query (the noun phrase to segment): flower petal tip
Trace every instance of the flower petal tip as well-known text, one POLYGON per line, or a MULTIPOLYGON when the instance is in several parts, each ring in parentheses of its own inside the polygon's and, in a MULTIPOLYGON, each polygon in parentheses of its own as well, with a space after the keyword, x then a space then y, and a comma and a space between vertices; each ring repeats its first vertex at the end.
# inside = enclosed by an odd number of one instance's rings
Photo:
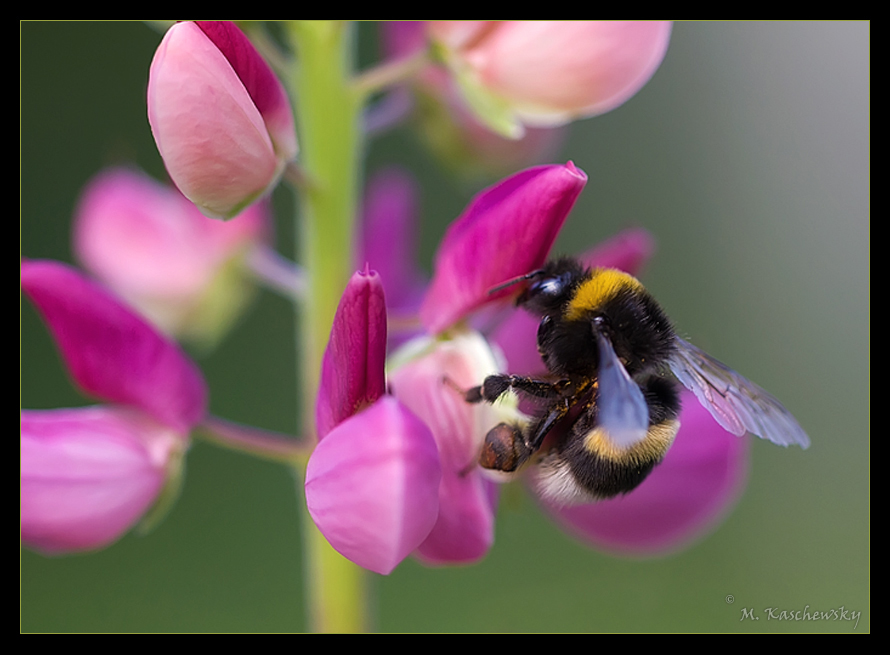
MULTIPOLYGON (((522 275, 541 266, 546 260, 557 235, 587 180, 587 175, 569 161, 566 165, 547 165, 530 168, 515 174, 478 194, 449 229, 436 256, 434 278, 420 308, 420 319, 431 333, 441 332, 481 305, 498 298, 490 293, 492 288, 508 279, 522 275)), ((507 296, 510 291, 504 291, 499 297, 507 296)))

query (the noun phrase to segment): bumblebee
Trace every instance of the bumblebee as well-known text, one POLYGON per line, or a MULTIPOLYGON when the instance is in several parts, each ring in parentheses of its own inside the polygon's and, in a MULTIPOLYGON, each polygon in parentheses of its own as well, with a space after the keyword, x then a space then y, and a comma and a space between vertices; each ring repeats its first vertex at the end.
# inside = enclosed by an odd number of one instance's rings
POLYGON ((727 431, 739 436, 749 432, 780 445, 809 446, 809 439, 795 419, 775 397, 678 336, 664 311, 637 279, 616 269, 586 268, 579 261, 565 257, 495 288, 492 293, 514 284, 527 283, 515 304, 541 318, 537 333, 537 347, 550 376, 542 378, 494 374, 464 393, 467 402, 494 402, 510 390, 537 403, 539 411, 526 425, 499 424, 487 433, 478 464, 487 469, 510 472, 534 459, 539 490, 546 499, 562 504, 597 501, 626 493, 637 487, 666 455, 679 429, 680 398, 678 382, 693 391, 700 402, 727 431))

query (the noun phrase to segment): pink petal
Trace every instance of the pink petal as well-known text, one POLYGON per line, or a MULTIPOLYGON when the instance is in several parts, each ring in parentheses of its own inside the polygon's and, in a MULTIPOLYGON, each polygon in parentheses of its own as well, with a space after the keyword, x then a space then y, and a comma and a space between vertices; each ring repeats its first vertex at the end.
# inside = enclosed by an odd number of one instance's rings
POLYGON ((244 211, 237 221, 223 222, 209 219, 173 187, 160 184, 141 172, 123 168, 112 168, 95 177, 85 189, 75 215, 74 231, 75 253, 85 268, 169 334, 179 334, 209 322, 222 320, 221 311, 206 311, 219 305, 208 301, 212 293, 225 293, 227 308, 236 313, 239 305, 236 301, 243 293, 238 276, 221 277, 225 268, 257 244, 267 241, 270 223, 266 203, 258 203, 244 211))
POLYGON ((386 291, 388 310, 400 313, 416 312, 425 284, 423 277, 416 264, 416 225, 419 215, 417 205, 417 189, 413 178, 403 170, 393 167, 376 172, 369 181, 363 212, 357 259, 358 266, 368 266, 379 273, 386 291))
POLYGON ((503 21, 490 26, 482 32, 472 23, 474 37, 459 46, 464 63, 473 70, 479 81, 486 89, 508 103, 526 124, 544 126, 560 125, 572 119, 605 113, 626 102, 651 78, 663 59, 670 39, 671 23, 663 21, 503 21))
POLYGON ((497 344, 503 353, 507 363, 507 369, 511 374, 522 375, 538 375, 546 373, 546 368, 537 349, 537 331, 542 317, 536 317, 525 311, 518 309, 508 316, 491 334, 491 341, 497 344))
POLYGON ((427 43, 424 21, 382 21, 379 25, 381 46, 387 59, 395 59, 411 55, 426 47, 427 43))
POLYGON ((384 397, 362 412, 340 423, 318 444, 309 461, 306 476, 306 501, 310 514, 323 535, 338 552, 360 566, 382 574, 388 574, 427 537, 436 519, 438 508, 438 493, 441 470, 434 440, 424 423, 392 397, 384 397))
POLYGON ((21 529, 23 542, 28 546, 49 554, 95 549, 109 545, 135 524, 153 503, 164 484, 167 464, 172 453, 182 446, 182 438, 138 411, 108 406, 47 411, 23 411, 21 419, 21 529))
POLYGON ((249 40, 234 23, 227 21, 197 21, 195 23, 220 51, 227 60, 247 91, 265 121, 277 153, 286 161, 292 160, 296 155, 298 150, 293 114, 288 97, 284 88, 269 66, 249 40))
POLYGON ((376 272, 357 272, 352 276, 343 294, 335 316, 330 339, 323 358, 316 412, 316 423, 319 439, 323 439, 335 426, 377 400, 385 393, 386 321, 385 297, 380 277, 376 272))
POLYGON ((439 493, 439 517, 430 535, 418 548, 417 556, 429 563, 475 562, 486 554, 494 539, 494 513, 496 502, 496 485, 482 476, 476 462, 486 431, 500 420, 491 405, 467 403, 458 389, 467 389, 480 383, 486 376, 497 371, 490 349, 478 333, 460 335, 452 340, 437 342, 429 353, 395 369, 390 376, 392 391, 401 402, 423 419, 430 428, 436 441, 442 466, 442 481, 439 493))
POLYGON ((588 177, 569 161, 564 165, 550 165, 531 168, 516 174, 477 195, 461 216, 450 226, 436 256, 433 280, 421 307, 420 314, 421 320, 430 333, 438 333, 485 303, 511 294, 509 288, 500 293, 488 295, 491 288, 511 278, 527 273, 543 264, 558 233, 588 177))
POLYGON ((495 516, 497 501, 497 485, 474 471, 464 476, 449 474, 443 475, 439 496, 439 514, 434 526, 425 540, 417 548, 415 555, 426 564, 451 564, 476 562, 485 556, 493 544, 495 516))
POLYGON ((484 39, 493 31, 497 29, 502 21, 427 21, 427 31, 432 38, 444 44, 452 50, 463 50, 484 39))
POLYGON ((183 435, 202 418, 206 411, 206 388, 199 369, 174 343, 161 336, 149 325, 101 287, 87 279, 71 267, 53 261, 23 260, 21 266, 21 286, 46 321, 72 376, 84 391, 104 400, 138 407, 183 435))
POLYGON ((679 549, 714 529, 738 497, 746 481, 748 442, 725 431, 698 402, 692 393, 684 390, 680 432, 664 460, 638 488, 625 496, 595 504, 549 509, 556 519, 580 539, 604 550, 627 555, 659 555, 679 549))
MULTIPOLYGON (((168 30, 152 61, 148 87, 148 115, 154 137, 171 178, 183 194, 210 216, 231 217, 265 193, 276 183, 285 163, 295 152, 295 141, 285 147, 274 143, 264 116, 227 58, 198 25, 188 22, 176 24, 168 30)), ((259 98, 269 99, 262 75, 248 76, 259 98)), ((242 64, 245 58, 251 62, 244 68, 255 71, 259 64, 253 57, 236 58, 242 64)), ((281 111, 276 111, 273 123, 281 123, 281 111)), ((244 55, 246 50, 235 46, 233 50, 244 55)))
POLYGON ((647 230, 640 228, 629 228, 621 232, 582 254, 579 258, 586 266, 605 268, 614 268, 628 273, 637 277, 646 263, 653 255, 655 248, 655 240, 647 230))

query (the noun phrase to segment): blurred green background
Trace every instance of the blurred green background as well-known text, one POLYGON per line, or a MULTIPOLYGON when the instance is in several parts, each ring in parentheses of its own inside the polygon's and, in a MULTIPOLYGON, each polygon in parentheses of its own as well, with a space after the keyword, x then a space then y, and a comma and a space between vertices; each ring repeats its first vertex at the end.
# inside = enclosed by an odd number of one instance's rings
MULTIPOLYGON (((495 545, 483 563, 470 567, 429 569, 409 559, 388 577, 372 576, 380 631, 758 631, 869 632, 869 23, 676 23, 664 64, 641 93, 608 115, 574 124, 556 161, 572 159, 590 179, 557 244, 558 252, 575 253, 629 225, 645 226, 656 237, 659 249, 642 278, 684 334, 781 398, 813 438, 810 450, 784 449, 753 439, 750 482, 739 503, 714 533, 680 554, 657 560, 622 560, 588 549, 556 529, 519 487, 504 489, 495 545), (847 621, 769 621, 765 609, 804 610, 840 609, 862 612, 857 628, 847 621), (759 620, 741 620, 743 607, 752 610, 759 620)), ((21 551, 21 631, 300 631, 305 629, 298 510, 294 481, 286 469, 197 442, 188 455, 185 491, 166 521, 145 538, 129 535, 103 552, 55 559, 21 551)), ((25 23, 21 26, 21 254, 71 261, 70 216, 82 185, 106 165, 131 161, 161 179, 165 174, 147 124, 144 97, 150 60, 161 35, 140 23, 25 23)), ((199 359, 210 386, 212 412, 223 417, 290 433, 296 431, 293 314, 287 303, 266 291, 220 349, 199 359)), ((447 178, 406 129, 369 143, 369 169, 401 161, 419 176, 423 190, 422 261, 428 269, 438 239, 481 185, 447 178)), ((26 301, 21 302, 21 405, 33 409, 88 404, 68 380, 46 331, 26 301)), ((293 229, 280 213, 278 247, 293 253, 293 229)), ((364 58, 375 53, 373 24, 361 28, 364 58)))

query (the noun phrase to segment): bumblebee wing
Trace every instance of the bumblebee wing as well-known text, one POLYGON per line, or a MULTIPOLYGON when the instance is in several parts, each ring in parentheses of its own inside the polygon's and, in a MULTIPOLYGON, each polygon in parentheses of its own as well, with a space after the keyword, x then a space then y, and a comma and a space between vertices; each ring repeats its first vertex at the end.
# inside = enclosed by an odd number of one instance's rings
POLYGON ((627 448, 645 439, 649 426, 649 413, 648 406, 639 386, 629 375, 619 359, 607 337, 596 330, 599 352, 599 362, 597 412, 597 423, 618 446, 627 448))
POLYGON ((669 362, 670 368, 679 381, 694 393, 700 402, 713 416, 722 427, 738 436, 743 435, 746 431, 777 444, 785 446, 795 444, 807 449, 811 441, 791 413, 773 396, 757 385, 729 368, 700 349, 676 336, 675 352, 669 362))

